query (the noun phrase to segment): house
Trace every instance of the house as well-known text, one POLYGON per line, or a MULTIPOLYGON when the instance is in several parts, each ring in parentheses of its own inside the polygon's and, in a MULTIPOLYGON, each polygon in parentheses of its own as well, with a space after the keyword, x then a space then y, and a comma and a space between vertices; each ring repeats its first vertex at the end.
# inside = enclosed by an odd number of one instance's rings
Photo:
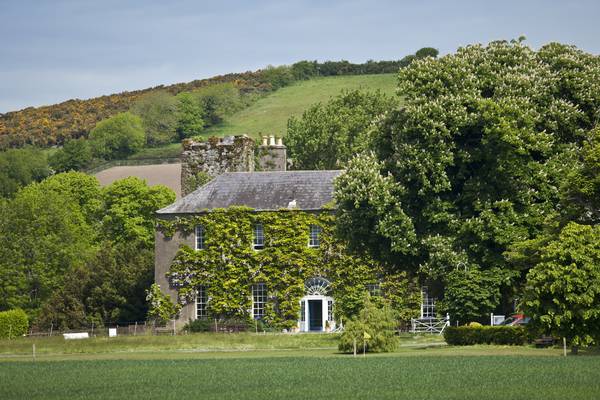
POLYGON ((365 292, 377 297, 385 293, 387 297, 403 305, 415 298, 414 284, 403 275, 388 275, 382 266, 365 256, 349 254, 343 244, 333 236, 335 212, 333 204, 334 181, 343 171, 286 171, 285 147, 280 140, 266 139, 256 150, 251 139, 238 136, 201 143, 187 142, 183 159, 182 182, 201 173, 212 177, 211 181, 157 212, 158 219, 155 242, 155 279, 161 290, 182 306, 177 321, 179 327, 191 320, 202 318, 219 319, 237 318, 261 320, 268 324, 294 331, 322 331, 334 329, 341 316, 355 313, 365 292))

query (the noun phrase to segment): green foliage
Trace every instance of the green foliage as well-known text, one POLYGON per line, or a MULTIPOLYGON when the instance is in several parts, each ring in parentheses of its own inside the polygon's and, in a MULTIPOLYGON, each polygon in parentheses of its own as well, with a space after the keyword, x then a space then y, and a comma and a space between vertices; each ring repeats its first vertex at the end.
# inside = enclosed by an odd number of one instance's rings
POLYGON ((338 348, 341 352, 352 353, 356 344, 357 352, 361 352, 364 348, 369 352, 387 352, 395 350, 398 345, 398 339, 395 333, 397 325, 397 320, 389 304, 384 303, 380 308, 367 295, 363 300, 363 305, 358 315, 345 323, 344 331, 340 337, 338 348))
POLYGON ((146 312, 145 290, 153 280, 153 231, 154 211, 172 202, 175 194, 163 187, 147 187, 144 182, 134 178, 116 182, 103 190, 95 177, 75 172, 56 174, 39 183, 31 184, 18 192, 14 199, 0 203, 0 310, 21 307, 31 316, 36 317, 35 324, 40 327, 79 328, 94 322, 97 326, 105 322, 143 320, 146 312))
POLYGON ((110 159, 123 158, 138 151, 144 146, 146 139, 142 121, 139 117, 128 112, 124 112, 97 123, 95 128, 90 132, 89 137, 94 154, 99 157, 106 159, 110 159))
POLYGON ((523 311, 532 318, 532 324, 544 332, 567 338, 575 346, 596 343, 600 340, 600 226, 586 226, 571 222, 564 227, 558 236, 541 249, 540 262, 529 271, 522 306, 523 311))
POLYGON ((528 340, 528 334, 525 328, 520 326, 461 326, 459 327, 447 327, 444 331, 444 339, 450 345, 460 346, 482 344, 511 345, 524 345, 528 340))
MULTIPOLYGON (((429 57, 416 60, 399 72, 398 94, 404 98, 404 107, 390 111, 377 124, 370 147, 375 153, 377 164, 365 171, 365 162, 348 163, 347 174, 338 180, 336 195, 340 208, 339 231, 357 247, 365 245, 374 257, 418 273, 440 292, 449 282, 449 272, 465 264, 471 269, 497 275, 501 290, 509 296, 511 288, 522 284, 524 275, 517 270, 531 267, 525 262, 510 266, 506 253, 517 244, 536 238, 558 214, 560 194, 558 189, 575 164, 577 152, 596 120, 600 102, 600 59, 570 46, 553 43, 535 51, 518 41, 502 42, 462 47, 456 53, 436 59, 429 57), (403 229, 381 230, 381 221, 399 216, 403 229), (371 238, 367 243, 360 243, 364 237, 371 238)), ((479 312, 499 306, 499 297, 490 293, 489 300, 479 312)), ((461 303, 473 301, 468 296, 461 303)))
POLYGON ((205 126, 205 111, 200 101, 190 93, 185 92, 178 95, 177 116, 178 121, 176 130, 180 139, 183 139, 201 134, 205 126))
POLYGON ((245 105, 238 88, 232 83, 224 83, 201 88, 192 92, 193 97, 201 104, 203 111, 203 118, 206 127, 218 124, 223 122, 224 117, 242 109, 245 105))
POLYGON ((67 191, 53 185, 58 178, 54 176, 40 183, 34 183, 20 190, 13 200, 4 204, 0 214, 0 309, 22 308, 31 314, 35 312, 43 301, 59 288, 63 277, 70 270, 83 263, 94 252, 96 233, 86 221, 86 215, 78 201, 67 191))
POLYGON ((291 71, 293 75, 295 80, 306 80, 318 75, 319 71, 318 70, 318 63, 315 61, 308 61, 304 60, 293 64, 291 67, 291 71))
POLYGON ((576 167, 572 169, 564 183, 561 192, 561 204, 564 210, 562 217, 563 220, 574 220, 586 224, 598 224, 600 221, 600 127, 596 127, 587 133, 587 138, 579 155, 579 159, 576 167))
POLYGON ((89 141, 82 138, 77 139, 71 139, 66 141, 63 147, 59 149, 49 157, 49 165, 57 172, 63 172, 72 170, 76 171, 84 169, 90 164, 93 158, 92 149, 89 141))
POLYGON ((194 175, 187 178, 182 184, 182 193, 190 193, 200 187, 211 181, 212 177, 205 172, 200 171, 194 175))
POLYGON ((45 154, 37 148, 30 147, 19 149, 11 149, 0 152, 0 197, 10 197, 20 188, 32 182, 39 181, 47 177, 51 172, 48 166, 45 154))
MULTIPOLYGON (((180 303, 184 304, 194 300, 196 288, 201 285, 207 286, 209 301, 207 307, 211 318, 251 318, 251 284, 265 283, 270 294, 264 322, 269 325, 288 329, 296 326, 300 309, 300 299, 304 294, 304 284, 307 279, 317 276, 327 277, 332 282, 331 295, 336 299, 334 313, 337 318, 346 318, 357 312, 367 284, 378 282, 380 278, 387 279, 380 266, 368 258, 353 256, 347 252, 344 245, 334 237, 333 215, 327 211, 318 214, 292 210, 255 213, 251 209, 234 207, 226 210, 218 210, 191 218, 159 221, 159 228, 168 238, 178 231, 190 235, 196 225, 203 225, 205 234, 205 249, 196 251, 184 246, 178 252, 167 276, 172 286, 178 290, 180 303), (252 227, 259 222, 263 224, 266 243, 264 250, 256 251, 252 248, 252 227), (322 226, 320 248, 308 248, 310 224, 322 226)), ((402 293, 402 288, 390 284, 390 294, 402 293)), ((407 284, 406 293, 411 291, 411 280, 404 276, 402 281, 407 284)), ((398 301, 396 305, 409 308, 413 303, 398 301)), ((412 311, 402 310, 405 316, 412 311)), ((390 280, 397 277, 389 275, 390 280)))
POLYGON ((159 285, 153 283, 147 291, 146 299, 149 304, 148 319, 153 320, 161 325, 176 317, 179 311, 180 307, 179 305, 173 303, 168 295, 162 293, 159 285))
POLYGON ((324 105, 319 103, 315 104, 303 113, 301 118, 292 117, 288 122, 287 139, 287 144, 293 164, 295 169, 337 169, 344 165, 356 154, 366 149, 369 143, 369 132, 372 127, 372 122, 394 106, 395 102, 379 92, 370 93, 355 90, 345 91, 324 105))
POLYGON ((7 311, 0 312, 0 338, 6 338, 10 339, 18 337, 26 334, 29 326, 29 321, 27 315, 23 310, 19 309, 15 309, 7 311))
POLYGON ((418 59, 429 57, 436 58, 440 52, 436 49, 431 47, 425 47, 420 49, 415 53, 415 57, 418 59))
POLYGON ((288 66, 274 66, 270 65, 262 71, 262 79, 269 84, 275 90, 288 85, 294 80, 294 75, 291 68, 288 66))
POLYGON ((177 112, 178 103, 175 97, 166 91, 151 92, 139 98, 131 107, 130 111, 141 118, 143 127, 146 134, 146 142, 148 146, 156 146, 166 144, 174 141, 177 137, 176 130, 178 121, 177 112))
POLYGON ((142 243, 146 248, 151 248, 154 241, 154 215, 155 211, 166 206, 175 200, 175 195, 172 190, 162 185, 148 186, 143 179, 135 177, 129 177, 114 182, 103 190, 104 212, 102 220, 103 229, 106 236, 114 240, 125 243, 130 241, 142 243))
POLYGON ((502 283, 501 278, 504 272, 497 270, 490 270, 482 271, 475 269, 468 269, 463 270, 459 268, 449 273, 446 279, 446 285, 444 295, 443 310, 452 316, 452 322, 465 323, 469 321, 485 321, 491 311, 492 313, 500 301, 500 287, 502 283))

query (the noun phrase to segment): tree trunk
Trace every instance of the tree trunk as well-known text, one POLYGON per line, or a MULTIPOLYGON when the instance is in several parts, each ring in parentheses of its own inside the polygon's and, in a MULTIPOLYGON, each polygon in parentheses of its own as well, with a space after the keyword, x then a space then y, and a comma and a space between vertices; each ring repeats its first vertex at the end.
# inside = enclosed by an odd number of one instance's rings
POLYGON ((571 354, 573 355, 577 355, 578 353, 578 346, 576 345, 572 345, 571 350, 571 354))

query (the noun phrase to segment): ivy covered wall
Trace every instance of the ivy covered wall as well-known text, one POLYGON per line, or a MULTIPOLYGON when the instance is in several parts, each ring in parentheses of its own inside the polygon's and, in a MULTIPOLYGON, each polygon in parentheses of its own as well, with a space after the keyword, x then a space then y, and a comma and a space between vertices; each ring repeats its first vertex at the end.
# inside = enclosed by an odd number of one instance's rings
POLYGON ((403 272, 394 273, 368 258, 349 254, 342 242, 336 239, 334 233, 334 215, 332 211, 310 212, 295 210, 286 210, 259 212, 243 207, 233 207, 193 216, 159 220, 159 231, 167 238, 187 238, 180 246, 166 275, 171 287, 177 290, 180 305, 193 304, 196 288, 201 285, 206 286, 208 291, 208 311, 210 316, 216 318, 251 318, 252 303, 251 286, 258 283, 266 283, 268 290, 268 302, 264 322, 284 328, 296 326, 300 310, 299 302, 304 293, 304 283, 309 278, 319 276, 327 278, 331 283, 331 294, 334 298, 334 313, 337 320, 355 314, 364 295, 367 284, 380 283, 383 296, 388 299, 399 313, 399 317, 406 320, 419 314, 420 296, 416 281, 403 272), (265 246, 262 250, 253 250, 253 226, 258 223, 264 226, 265 246), (204 229, 204 250, 195 250, 189 246, 195 234, 196 225, 202 225, 204 229), (319 248, 308 247, 310 225, 319 225, 322 229, 319 248))

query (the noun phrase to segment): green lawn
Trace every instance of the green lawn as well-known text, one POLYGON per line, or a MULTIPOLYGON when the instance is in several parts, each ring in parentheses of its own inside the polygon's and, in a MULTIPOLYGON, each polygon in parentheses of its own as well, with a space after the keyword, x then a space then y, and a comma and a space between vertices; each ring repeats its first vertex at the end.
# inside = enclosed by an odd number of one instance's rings
POLYGON ((258 137, 262 134, 273 134, 279 136, 286 134, 287 122, 291 116, 300 116, 310 105, 320 102, 324 102, 339 94, 342 89, 362 89, 374 91, 379 90, 390 95, 394 94, 396 87, 396 74, 381 74, 379 75, 368 75, 327 77, 317 78, 301 82, 282 88, 267 96, 258 100, 249 107, 233 115, 225 120, 223 124, 211 128, 202 136, 218 136, 244 134, 254 137, 258 137))
POLYGON ((539 349, 528 346, 482 346, 446 347, 438 335, 401 335, 398 352, 383 354, 369 354, 365 357, 340 354, 336 351, 337 336, 329 334, 244 334, 199 334, 179 336, 145 336, 110 338, 102 337, 78 341, 65 341, 59 337, 0 341, 0 399, 110 399, 114 398, 143 399, 153 398, 254 399, 301 399, 316 398, 339 399, 359 398, 472 399, 597 399, 600 392, 600 358, 596 351, 585 351, 578 357, 561 357, 561 348, 539 349), (31 351, 35 342, 38 355, 34 363, 31 351))
POLYGON ((121 398, 136 399, 160 398, 165 399, 199 398, 206 399, 352 399, 356 398, 387 399, 411 398, 420 399, 597 399, 600 392, 600 359, 596 357, 474 356, 455 356, 405 357, 401 355, 356 357, 347 356, 328 357, 318 356, 219 358, 164 360, 110 360, 0 363, 0 399, 117 399, 121 398))

